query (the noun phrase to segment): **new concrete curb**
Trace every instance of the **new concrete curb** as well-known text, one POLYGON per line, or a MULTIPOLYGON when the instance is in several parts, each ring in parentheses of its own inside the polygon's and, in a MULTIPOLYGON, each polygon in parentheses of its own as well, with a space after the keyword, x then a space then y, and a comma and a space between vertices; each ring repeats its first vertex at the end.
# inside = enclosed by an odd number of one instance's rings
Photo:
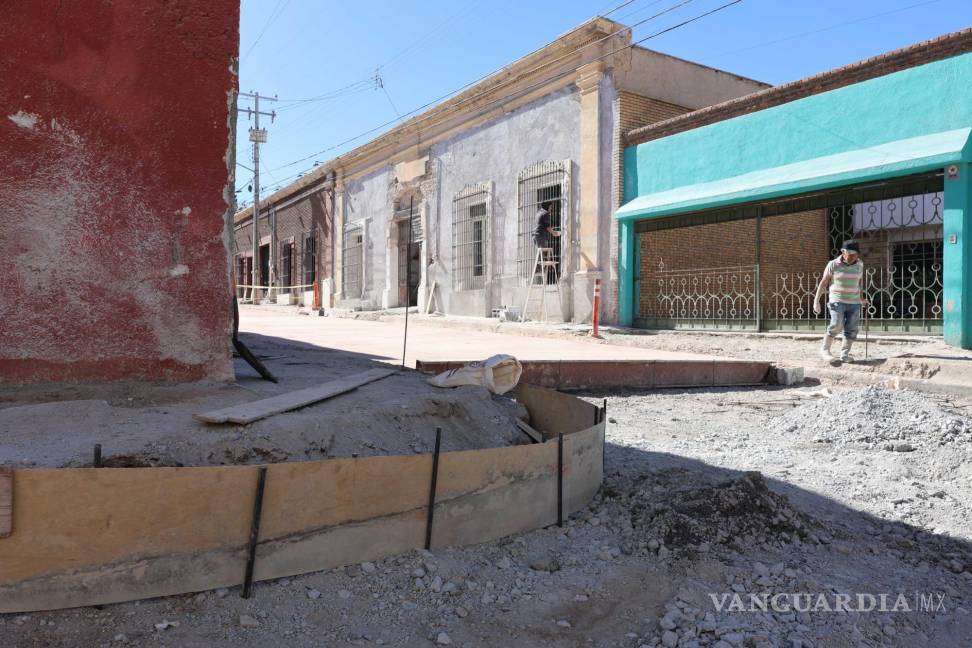
POLYGON ((925 379, 908 378, 889 374, 871 373, 866 374, 850 371, 844 371, 836 369, 805 368, 805 377, 823 381, 828 381, 840 384, 848 384, 864 386, 875 385, 892 389, 903 389, 936 394, 944 394, 967 397, 972 393, 972 384, 937 382, 925 379))

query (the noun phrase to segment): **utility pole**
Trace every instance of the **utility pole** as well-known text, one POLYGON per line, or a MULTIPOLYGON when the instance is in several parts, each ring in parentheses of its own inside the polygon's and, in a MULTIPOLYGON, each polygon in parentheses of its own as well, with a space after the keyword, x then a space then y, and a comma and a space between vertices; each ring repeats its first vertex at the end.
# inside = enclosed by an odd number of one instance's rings
MULTIPOLYGON (((252 293, 255 304, 256 288, 259 284, 260 266, 261 266, 259 252, 260 245, 258 220, 260 208, 259 145, 267 142, 267 130, 260 128, 259 121, 260 115, 270 116, 272 124, 275 117, 275 111, 267 112, 260 111, 260 99, 277 102, 277 97, 262 96, 258 93, 238 93, 239 97, 253 98, 253 108, 236 108, 240 112, 244 112, 254 119, 254 127, 249 129, 249 139, 253 144, 253 161, 254 165, 252 235, 253 239, 252 283, 254 287, 252 293)), ((274 264, 275 228, 272 226, 268 263, 268 281, 270 285, 264 298, 268 298, 274 278, 274 264)))

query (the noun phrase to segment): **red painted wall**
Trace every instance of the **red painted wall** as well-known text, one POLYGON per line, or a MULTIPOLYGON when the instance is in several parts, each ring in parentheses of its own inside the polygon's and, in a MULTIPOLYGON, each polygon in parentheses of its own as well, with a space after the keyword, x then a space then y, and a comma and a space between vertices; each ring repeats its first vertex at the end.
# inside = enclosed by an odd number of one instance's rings
POLYGON ((231 293, 228 269, 228 164, 234 164, 228 103, 235 86, 234 60, 238 55, 239 0, 144 0, 117 2, 103 0, 5 2, 0 28, 0 382, 13 383, 139 379, 183 380, 231 378, 231 293))

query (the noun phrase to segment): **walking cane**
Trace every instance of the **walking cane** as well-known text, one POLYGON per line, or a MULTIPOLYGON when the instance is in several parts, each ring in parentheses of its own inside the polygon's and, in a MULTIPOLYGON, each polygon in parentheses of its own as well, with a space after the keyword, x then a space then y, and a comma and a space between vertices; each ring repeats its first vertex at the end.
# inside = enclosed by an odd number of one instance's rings
POLYGON ((868 316, 868 312, 870 305, 870 301, 865 308, 864 313, 865 335, 865 361, 868 357, 868 337, 869 329, 868 316))

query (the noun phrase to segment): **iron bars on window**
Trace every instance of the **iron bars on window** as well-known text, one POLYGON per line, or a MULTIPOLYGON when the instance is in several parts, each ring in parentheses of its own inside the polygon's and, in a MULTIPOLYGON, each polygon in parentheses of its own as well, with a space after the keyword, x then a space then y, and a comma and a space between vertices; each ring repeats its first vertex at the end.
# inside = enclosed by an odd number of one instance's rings
POLYGON ((539 162, 523 170, 518 176, 518 274, 524 282, 533 278, 537 247, 536 242, 538 233, 545 246, 552 249, 551 260, 557 263, 557 276, 564 277, 564 263, 567 259, 571 233, 570 186, 570 160, 539 162), (549 236, 545 231, 537 232, 541 225, 539 215, 541 208, 549 214, 549 227, 561 236, 549 236))
POLYGON ((491 211, 491 198, 488 183, 478 183, 464 188, 453 198, 452 219, 452 235, 453 286, 456 291, 465 290, 481 289, 485 287, 488 268, 487 262, 490 231, 491 211))
POLYGON ((361 225, 349 225, 344 229, 342 252, 342 291, 346 299, 355 299, 361 297, 363 282, 363 231, 361 225))

